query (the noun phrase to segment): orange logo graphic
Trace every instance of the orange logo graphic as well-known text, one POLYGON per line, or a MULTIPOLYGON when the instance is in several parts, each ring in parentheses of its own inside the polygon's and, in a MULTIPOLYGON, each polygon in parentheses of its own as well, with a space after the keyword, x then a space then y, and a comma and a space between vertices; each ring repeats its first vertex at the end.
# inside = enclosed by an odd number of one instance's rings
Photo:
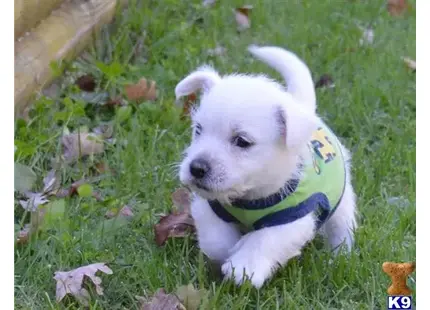
POLYGON ((390 287, 389 287, 387 291, 389 295, 395 295, 408 296, 412 294, 411 289, 407 285, 407 278, 411 273, 415 271, 415 262, 404 263, 384 262, 382 268, 385 273, 391 277, 392 283, 390 287))

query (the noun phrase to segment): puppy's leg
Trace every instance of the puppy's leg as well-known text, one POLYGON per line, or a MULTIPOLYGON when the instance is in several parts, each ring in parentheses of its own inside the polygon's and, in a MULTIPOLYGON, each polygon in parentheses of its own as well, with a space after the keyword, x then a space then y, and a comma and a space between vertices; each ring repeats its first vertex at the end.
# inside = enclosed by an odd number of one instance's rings
POLYGON ((228 223, 220 219, 212 210, 207 201, 197 196, 192 202, 191 209, 192 216, 195 222, 199 246, 202 252, 212 260, 220 263, 225 261, 228 256, 229 251, 237 242, 242 236, 234 224, 228 223))
POLYGON ((233 278, 237 284, 241 284, 244 279, 244 275, 249 278, 255 287, 260 288, 279 266, 286 264, 288 260, 296 256, 300 255, 302 247, 313 238, 315 234, 315 220, 312 213, 292 223, 265 228, 251 232, 241 238, 231 251, 231 255, 222 266, 222 271, 226 278, 233 278))
POLYGON ((324 230, 331 248, 336 253, 338 252, 342 244, 345 244, 348 251, 351 250, 354 240, 354 231, 356 227, 355 200, 355 196, 352 185, 347 181, 343 197, 334 213, 324 226, 324 230))
POLYGON ((350 166, 349 165, 351 156, 349 151, 344 147, 342 145, 342 154, 343 152, 347 164, 346 171, 346 180, 344 194, 337 208, 332 216, 322 228, 323 233, 325 234, 332 250, 337 254, 342 244, 345 244, 348 251, 350 251, 353 245, 354 239, 354 231, 356 227, 356 197, 351 182, 350 166))

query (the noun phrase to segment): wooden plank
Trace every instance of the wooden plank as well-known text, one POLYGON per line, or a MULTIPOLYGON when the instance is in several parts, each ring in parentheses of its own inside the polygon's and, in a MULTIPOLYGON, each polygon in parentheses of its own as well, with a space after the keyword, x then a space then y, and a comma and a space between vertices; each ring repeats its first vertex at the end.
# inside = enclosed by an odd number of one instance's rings
POLYGON ((111 21, 115 13, 117 5, 126 5, 128 0, 74 0, 62 3, 60 7, 52 12, 50 16, 44 20, 32 31, 15 42, 15 116, 20 115, 25 109, 29 101, 34 93, 39 91, 53 80, 53 75, 50 65, 53 62, 72 59, 86 47, 91 42, 92 36, 95 32, 99 31, 103 25, 111 21))
POLYGON ((15 15, 14 26, 14 30, 15 40, 22 35, 27 31, 31 30, 37 23, 46 18, 50 14, 52 10, 60 5, 64 0, 14 0, 14 11, 15 15))

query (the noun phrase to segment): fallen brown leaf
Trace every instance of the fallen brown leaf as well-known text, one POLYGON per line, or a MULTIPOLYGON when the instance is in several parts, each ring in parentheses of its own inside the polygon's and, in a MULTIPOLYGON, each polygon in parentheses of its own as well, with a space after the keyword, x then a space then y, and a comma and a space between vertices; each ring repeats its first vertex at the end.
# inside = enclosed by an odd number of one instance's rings
POLYGON ((387 3, 387 9, 390 14, 394 16, 398 16, 404 13, 404 12, 407 8, 408 5, 406 0, 388 0, 387 3))
POLYGON ((335 87, 335 85, 332 77, 328 74, 323 74, 317 82, 315 83, 315 87, 318 88, 322 88, 324 87, 331 88, 335 87))
POLYGON ((75 81, 76 85, 82 90, 89 92, 91 92, 95 90, 96 84, 94 76, 90 74, 88 74, 86 75, 81 76, 75 81))
POLYGON ((163 288, 157 289, 157 291, 151 299, 151 300, 147 301, 143 298, 139 297, 138 298, 141 302, 140 310, 187 310, 175 294, 167 294, 163 288))
POLYGON ((191 192, 187 189, 182 187, 177 189, 172 193, 171 197, 174 204, 177 208, 179 212, 183 213, 190 214, 191 194, 191 192))
POLYGON ((88 291, 83 287, 84 277, 89 278, 94 284, 98 295, 103 295, 103 290, 101 286, 102 278, 95 276, 96 272, 100 271, 107 274, 112 274, 113 271, 103 263, 96 263, 85 266, 83 266, 73 270, 64 272, 60 271, 55 272, 54 278, 57 282, 56 287, 56 301, 59 302, 68 294, 73 295, 82 305, 88 306, 90 296, 88 291))
POLYGON ((37 210, 39 206, 45 204, 49 201, 45 195, 46 194, 40 193, 26 192, 25 194, 28 199, 29 200, 20 200, 19 202, 22 207, 27 211, 33 212, 37 210))
POLYGON ((158 224, 154 225, 155 240, 158 246, 162 246, 166 241, 169 237, 184 237, 190 234, 190 232, 194 231, 194 221, 189 213, 173 213, 161 217, 158 224))
POLYGON ((155 81, 144 79, 146 78, 141 78, 136 84, 132 84, 128 85, 125 86, 125 92, 128 99, 133 100, 145 99, 146 100, 156 100, 157 96, 156 84, 155 81))
POLYGON ((53 169, 48 172, 48 173, 43 180, 44 186, 43 193, 49 196, 49 195, 53 195, 57 192, 61 185, 61 179, 60 175, 58 171, 54 169, 53 169))
POLYGON ((61 185, 61 179, 59 173, 55 169, 51 169, 48 173, 43 179, 44 187, 41 192, 33 192, 27 191, 23 194, 29 199, 25 200, 19 200, 20 204, 25 210, 33 212, 36 211, 39 206, 45 204, 49 202, 48 197, 52 195, 56 195, 56 194, 59 189, 61 185))
POLYGON ((416 70, 416 61, 408 57, 404 57, 402 58, 405 63, 408 67, 414 71, 416 70))
POLYGON ((246 6, 239 7, 235 9, 235 17, 238 31, 243 31, 249 28, 250 28, 251 24, 250 17, 249 15, 254 6, 248 5, 244 5, 246 6))
POLYGON ((102 137, 99 135, 91 133, 71 133, 73 134, 64 135, 62 138, 62 143, 64 148, 64 152, 63 154, 66 161, 71 162, 77 160, 80 156, 84 156, 101 153, 104 151, 104 145, 102 141, 102 137))

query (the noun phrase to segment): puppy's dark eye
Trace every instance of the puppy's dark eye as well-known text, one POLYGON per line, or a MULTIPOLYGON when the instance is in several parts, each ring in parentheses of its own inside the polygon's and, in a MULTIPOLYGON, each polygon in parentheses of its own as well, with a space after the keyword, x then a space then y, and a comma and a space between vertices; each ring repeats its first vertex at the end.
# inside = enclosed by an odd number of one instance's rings
POLYGON ((252 146, 253 144, 242 137, 240 136, 238 136, 233 139, 233 144, 241 148, 248 148, 252 146))
POLYGON ((200 124, 197 124, 195 127, 195 135, 200 135, 202 130, 202 128, 200 124))

